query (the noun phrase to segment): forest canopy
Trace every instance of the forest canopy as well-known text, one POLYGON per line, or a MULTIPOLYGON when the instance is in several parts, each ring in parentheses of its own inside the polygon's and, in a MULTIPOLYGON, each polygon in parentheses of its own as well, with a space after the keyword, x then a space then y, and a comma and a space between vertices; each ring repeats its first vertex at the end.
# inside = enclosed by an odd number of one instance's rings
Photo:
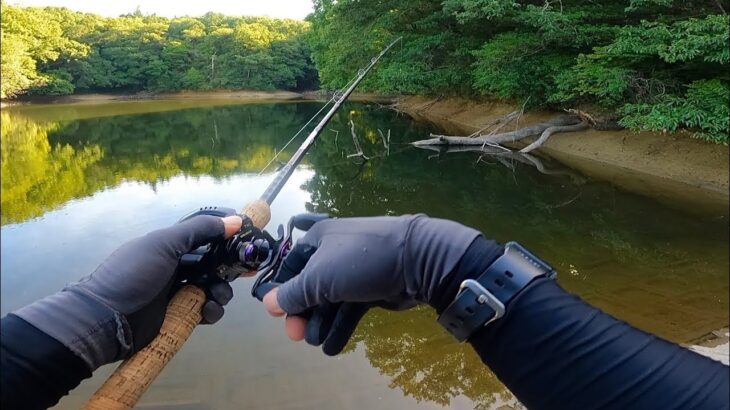
POLYGON ((310 89, 316 87, 317 76, 304 35, 310 24, 302 21, 261 17, 232 17, 211 13, 197 18, 185 17, 170 19, 137 12, 115 18, 106 18, 92 14, 76 12, 63 8, 27 8, 11 6, 2 3, 2 99, 22 94, 63 95, 76 92, 165 91, 223 89, 310 89))
POLYGON ((206 90, 213 89, 338 89, 347 83, 355 72, 387 43, 401 35, 403 40, 362 84, 359 90, 386 93, 500 99, 531 108, 565 109, 578 107, 593 112, 607 113, 621 125, 636 130, 671 131, 688 128, 695 137, 727 145, 730 128, 730 59, 729 0, 598 0, 590 2, 574 0, 314 0, 314 11, 304 22, 256 17, 230 17, 219 14, 169 19, 137 12, 110 19, 60 8, 22 8, 2 4, 2 99, 22 94, 59 95, 81 92, 206 90))

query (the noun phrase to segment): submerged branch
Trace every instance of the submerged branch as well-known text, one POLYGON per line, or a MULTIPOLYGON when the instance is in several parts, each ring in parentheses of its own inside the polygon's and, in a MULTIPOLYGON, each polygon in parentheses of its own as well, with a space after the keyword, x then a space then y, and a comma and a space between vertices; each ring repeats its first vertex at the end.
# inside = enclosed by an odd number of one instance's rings
POLYGON ((480 154, 476 162, 484 162, 485 157, 490 158, 513 170, 511 165, 506 165, 504 161, 506 159, 524 164, 535 168, 541 173, 546 175, 567 176, 576 183, 581 184, 585 183, 586 178, 566 167, 553 163, 549 169, 544 163, 550 159, 544 160, 532 154, 524 153, 516 151, 507 150, 503 147, 499 146, 493 147, 487 146, 483 148, 476 146, 441 146, 425 145, 418 148, 426 149, 438 152, 436 156, 447 153, 466 152, 474 152, 480 154))

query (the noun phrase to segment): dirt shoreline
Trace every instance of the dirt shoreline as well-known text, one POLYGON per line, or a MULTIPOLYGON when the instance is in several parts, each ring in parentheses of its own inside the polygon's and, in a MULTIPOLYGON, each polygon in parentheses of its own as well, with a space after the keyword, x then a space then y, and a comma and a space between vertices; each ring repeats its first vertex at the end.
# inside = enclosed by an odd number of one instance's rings
MULTIPOLYGON (((623 130, 613 131, 600 131, 591 129, 587 131, 554 135, 541 149, 540 154, 546 155, 592 178, 608 181, 628 191, 651 197, 670 206, 691 212, 728 217, 729 191, 728 169, 729 165, 728 147, 698 140, 682 134, 666 134, 623 130)), ((396 102, 397 109, 417 119, 426 120, 456 135, 469 135, 495 119, 515 110, 513 105, 491 102, 478 102, 457 98, 440 99, 424 97, 403 97, 396 102)), ((543 121, 555 114, 546 112, 531 112, 524 115, 519 122, 521 126, 543 121)), ((523 147, 534 139, 528 141, 516 143, 514 147, 523 147)))
POLYGON ((203 91, 185 91, 170 93, 151 93, 147 92, 131 93, 99 93, 77 94, 62 96, 48 96, 24 97, 14 100, 2 100, 2 107, 31 103, 61 103, 65 104, 74 103, 99 103, 108 102, 131 101, 177 99, 232 99, 255 100, 265 99, 282 100, 298 99, 302 98, 303 94, 289 91, 267 91, 245 90, 229 91, 225 90, 203 91))
MULTIPOLYGON (((0 100, 0 107, 4 108, 16 105, 46 103, 72 104, 77 103, 98 103, 128 101, 169 100, 167 99, 184 100, 208 100, 212 99, 231 100, 328 100, 331 95, 321 91, 307 91, 303 92, 283 91, 278 90, 272 91, 242 90, 214 90, 210 91, 189 91, 157 93, 142 92, 136 93, 99 93, 77 94, 62 96, 39 96, 23 97, 13 100, 0 100)), ((382 103, 392 103, 398 97, 373 93, 362 93, 354 92, 348 100, 382 103)))

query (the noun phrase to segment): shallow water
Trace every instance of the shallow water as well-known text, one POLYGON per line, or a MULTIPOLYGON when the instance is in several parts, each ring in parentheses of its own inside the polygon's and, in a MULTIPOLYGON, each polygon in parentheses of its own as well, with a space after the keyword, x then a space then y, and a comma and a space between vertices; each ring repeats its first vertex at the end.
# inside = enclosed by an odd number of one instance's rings
MULTIPOLYGON (((342 109, 273 204, 271 228, 302 211, 326 212, 338 216, 397 214, 422 212, 472 225, 499 241, 518 240, 556 266, 562 286, 605 310, 641 328, 677 342, 685 342, 728 324, 728 234, 726 218, 685 214, 655 202, 585 178, 546 160, 547 175, 524 161, 465 152, 437 154, 404 145, 437 130, 376 106, 352 103, 342 109), (346 158, 355 151, 347 123, 353 119, 367 162, 346 158), (392 134, 388 152, 377 130, 392 134)), ((205 205, 238 206, 259 196, 273 176, 273 168, 259 176, 258 172, 321 105, 312 102, 237 104, 210 102, 210 106, 191 108, 171 100, 87 105, 20 106, 2 109, 2 274, 0 308, 2 315, 57 290, 90 271, 125 240, 170 224, 190 210, 205 205)), ((280 321, 270 319, 249 293, 250 278, 234 282, 236 295, 220 325, 199 328, 143 399, 144 408, 360 408, 430 407, 491 408, 510 398, 501 385, 466 345, 455 344, 438 326, 428 308, 396 313, 379 310, 368 313, 344 355, 327 359, 316 348, 287 341, 280 321)), ((61 402, 58 408, 77 408, 114 368, 108 365, 61 402)), ((292 150, 285 150, 279 158, 284 162, 292 150)))

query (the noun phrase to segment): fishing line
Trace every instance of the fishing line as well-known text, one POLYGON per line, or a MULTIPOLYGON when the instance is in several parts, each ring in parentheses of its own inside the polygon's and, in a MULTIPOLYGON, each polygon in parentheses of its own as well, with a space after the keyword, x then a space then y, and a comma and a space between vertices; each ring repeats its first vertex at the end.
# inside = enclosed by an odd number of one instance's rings
POLYGON ((275 154, 267 164, 263 168, 258 174, 259 176, 263 174, 266 170, 278 157, 297 137, 334 99, 332 98, 320 108, 320 110, 311 117, 283 147, 279 150, 275 152, 275 154))
POLYGON ((297 132, 280 150, 276 151, 275 155, 271 159, 258 174, 259 176, 263 174, 266 170, 278 157, 298 136, 312 121, 320 115, 322 111, 323 111, 345 91, 360 75, 360 71, 358 71, 358 74, 353 77, 344 87, 334 93, 332 97, 300 128, 297 132))

